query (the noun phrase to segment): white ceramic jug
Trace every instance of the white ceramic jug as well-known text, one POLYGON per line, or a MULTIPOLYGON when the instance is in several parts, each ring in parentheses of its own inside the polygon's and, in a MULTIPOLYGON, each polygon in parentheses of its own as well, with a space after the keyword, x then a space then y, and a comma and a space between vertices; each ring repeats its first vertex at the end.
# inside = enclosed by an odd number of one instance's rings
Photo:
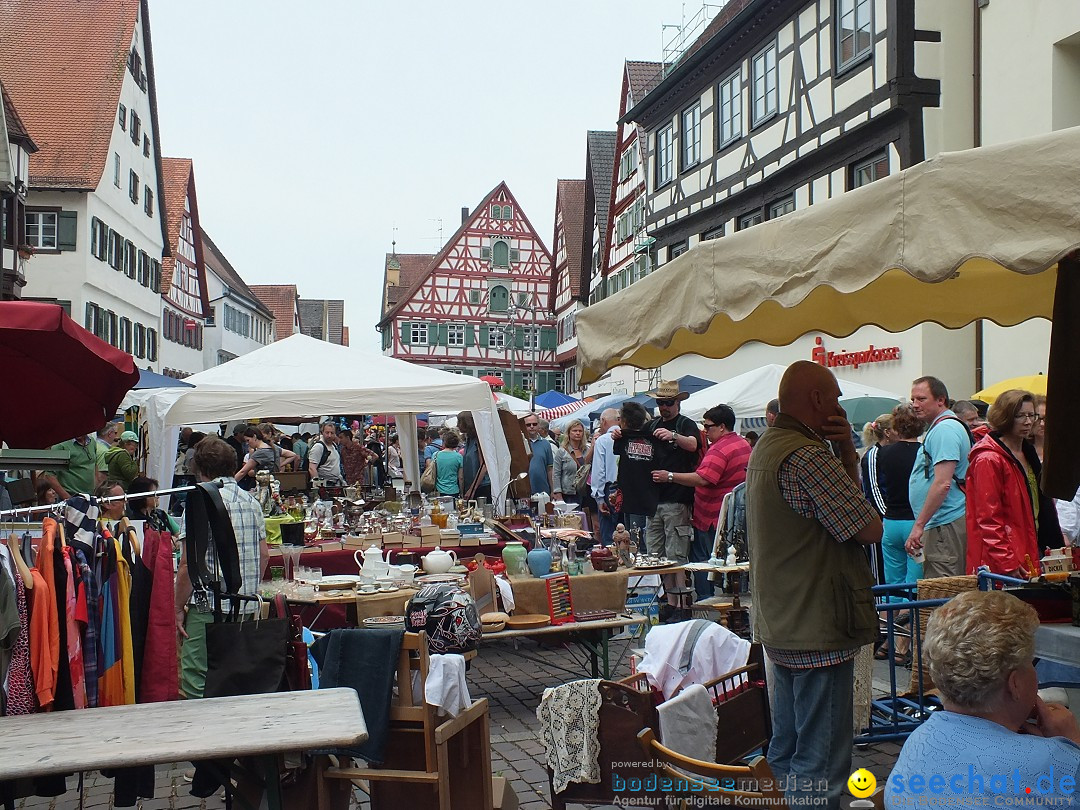
POLYGON ((385 551, 385 559, 383 551, 373 544, 363 552, 362 559, 360 550, 354 551, 354 559, 360 569, 360 574, 375 579, 387 573, 389 565, 390 550, 385 551))
POLYGON ((457 563, 458 559, 454 551, 444 551, 440 547, 436 546, 434 550, 430 552, 423 557, 422 564, 424 571, 429 574, 445 574, 457 563))

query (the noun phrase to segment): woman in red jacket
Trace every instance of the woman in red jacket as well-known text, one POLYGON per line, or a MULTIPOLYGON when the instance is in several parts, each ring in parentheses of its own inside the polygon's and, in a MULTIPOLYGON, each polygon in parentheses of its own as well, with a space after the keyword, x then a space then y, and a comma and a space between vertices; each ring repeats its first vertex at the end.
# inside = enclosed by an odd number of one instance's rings
POLYGON ((987 415, 990 432, 976 443, 970 452, 966 483, 966 520, 968 540, 967 571, 972 574, 980 565, 987 565, 993 573, 1027 578, 1038 574, 1042 547, 1059 544, 1060 532, 1053 502, 1040 491, 1038 482, 1042 465, 1029 439, 1036 420, 1034 397, 1030 392, 1013 389, 1002 393, 991 406, 987 415))

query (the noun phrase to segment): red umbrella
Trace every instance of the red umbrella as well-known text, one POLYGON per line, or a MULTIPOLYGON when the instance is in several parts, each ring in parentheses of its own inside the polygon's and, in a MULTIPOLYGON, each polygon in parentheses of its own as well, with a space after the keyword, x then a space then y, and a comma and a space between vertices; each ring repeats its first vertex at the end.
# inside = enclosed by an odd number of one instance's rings
POLYGON ((112 417, 126 394, 139 381, 139 372, 131 355, 111 346, 75 323, 59 305, 30 302, 0 302, 0 371, 8 383, 8 394, 0 400, 0 438, 11 447, 37 449, 99 429, 112 417))
POLYGON ((502 387, 504 383, 503 379, 494 375, 486 375, 479 378, 480 380, 485 382, 494 387, 502 387))

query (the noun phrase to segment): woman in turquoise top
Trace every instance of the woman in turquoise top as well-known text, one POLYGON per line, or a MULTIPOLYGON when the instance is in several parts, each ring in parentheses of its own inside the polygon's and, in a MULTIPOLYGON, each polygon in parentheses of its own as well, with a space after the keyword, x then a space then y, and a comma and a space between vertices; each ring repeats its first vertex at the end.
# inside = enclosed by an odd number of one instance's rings
POLYGON ((461 491, 463 483, 463 460, 461 455, 458 451, 460 440, 456 433, 450 432, 444 439, 444 449, 436 453, 433 457, 433 461, 436 465, 436 488, 439 494, 457 496, 461 491))

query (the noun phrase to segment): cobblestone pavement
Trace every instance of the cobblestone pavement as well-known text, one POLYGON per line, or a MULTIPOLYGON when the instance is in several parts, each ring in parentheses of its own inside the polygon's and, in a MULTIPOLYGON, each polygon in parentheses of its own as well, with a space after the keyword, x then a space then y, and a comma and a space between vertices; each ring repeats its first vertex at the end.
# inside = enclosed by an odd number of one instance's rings
MULTIPOLYGON (((467 675, 473 697, 485 696, 489 699, 493 774, 506 777, 516 793, 522 810, 538 810, 550 807, 543 749, 538 737, 535 713, 544 689, 587 674, 581 667, 573 675, 561 669, 577 666, 566 649, 541 647, 529 640, 520 641, 516 651, 513 640, 484 644, 467 675), (531 656, 527 661, 518 652, 531 656)), ((203 800, 189 795, 190 784, 183 778, 184 770, 191 767, 187 762, 158 766, 155 798, 141 801, 143 810, 216 810, 224 807, 224 801, 218 796, 203 800)), ((899 751, 899 744, 884 743, 855 749, 853 767, 868 767, 880 781, 887 776, 899 751)), ((95 773, 86 776, 84 807, 88 810, 109 810, 112 806, 112 780, 95 773)), ((18 808, 73 810, 79 806, 76 778, 69 778, 69 793, 55 799, 28 798, 18 801, 18 808)), ((612 676, 618 678, 629 674, 628 653, 612 676)), ((612 663, 619 657, 627 643, 623 641, 612 641, 612 663)), ((355 805, 362 808, 368 807, 364 794, 357 791, 355 805)), ((571 810, 579 810, 582 805, 570 805, 571 810)))

